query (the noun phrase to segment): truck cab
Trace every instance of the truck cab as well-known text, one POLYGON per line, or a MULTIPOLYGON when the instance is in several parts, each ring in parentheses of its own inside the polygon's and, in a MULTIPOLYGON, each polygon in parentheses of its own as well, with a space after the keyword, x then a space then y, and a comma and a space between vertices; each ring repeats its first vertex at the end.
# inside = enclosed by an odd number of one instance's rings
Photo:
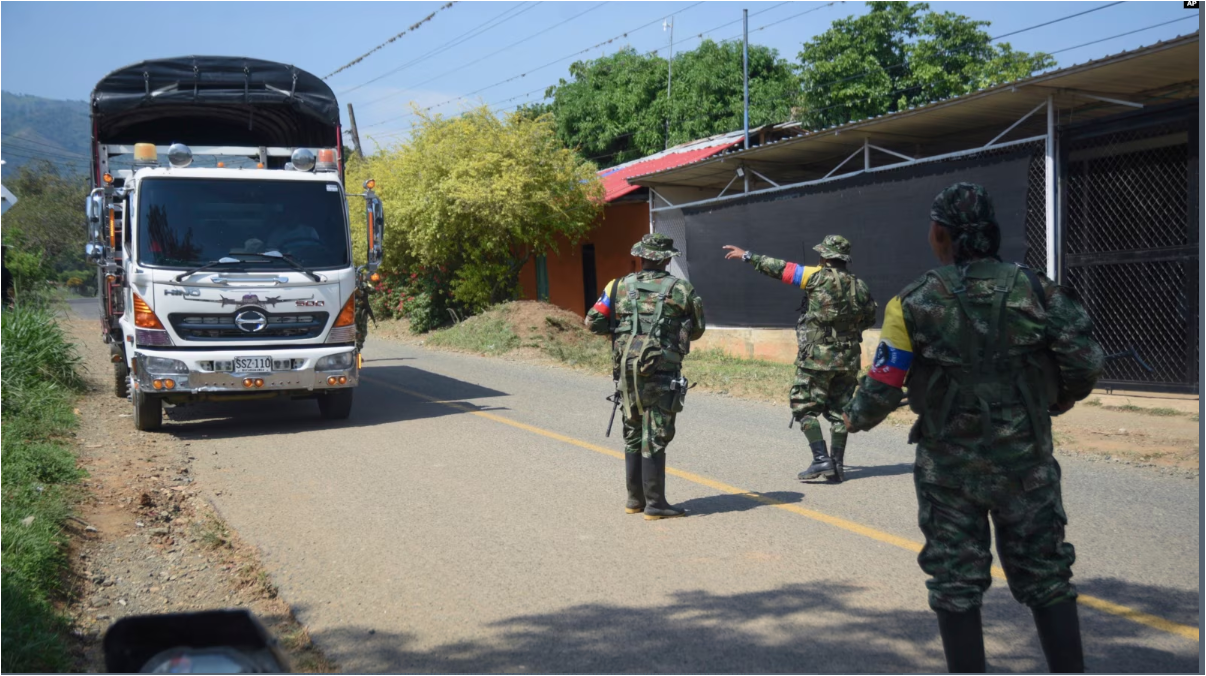
POLYGON ((289 65, 226 57, 185 57, 136 64, 106 76, 93 92, 93 189, 85 205, 90 235, 86 253, 100 266, 103 338, 111 345, 116 393, 132 400, 136 428, 150 431, 162 426, 163 405, 270 398, 316 399, 322 416, 334 420, 348 417, 359 378, 365 296, 361 287, 382 259, 384 209, 368 183, 356 196, 345 193, 337 102, 322 80, 289 65), (367 262, 354 265, 348 197, 364 200, 367 224, 367 262))

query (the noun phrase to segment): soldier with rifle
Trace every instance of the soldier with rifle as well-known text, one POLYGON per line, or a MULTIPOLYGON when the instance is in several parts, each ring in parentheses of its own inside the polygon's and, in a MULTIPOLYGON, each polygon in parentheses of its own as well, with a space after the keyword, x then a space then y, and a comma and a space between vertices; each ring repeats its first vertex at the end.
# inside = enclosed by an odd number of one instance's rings
POLYGON ((959 673, 985 672, 986 662, 980 611, 983 594, 991 584, 991 533, 995 533, 1001 563, 1014 598, 1031 608, 1048 666, 1053 673, 1084 672, 1075 588, 1070 581, 1075 550, 1064 538, 1067 517, 1062 504, 1060 467, 1053 457, 1051 417, 1067 411, 1091 392, 1103 369, 1103 351, 1093 337, 1093 322, 1072 290, 1057 285, 1020 264, 1002 262, 998 256, 1001 235, 989 195, 982 186, 960 182, 941 192, 932 204, 928 240, 941 265, 906 286, 886 307, 880 344, 872 367, 845 413, 850 432, 872 429, 897 407, 907 385, 909 406, 919 415, 908 440, 917 444, 914 480, 925 544, 917 560, 929 577, 929 606, 935 611, 949 671, 959 673))
POLYGON ((683 358, 689 353, 691 341, 699 339, 706 329, 703 304, 690 283, 666 272, 670 259, 681 254, 673 246, 673 240, 658 232, 644 236, 633 248, 631 254, 642 259, 642 270, 610 282, 584 320, 592 333, 612 336, 613 377, 617 391, 608 399, 613 402, 613 418, 617 408, 623 408, 622 420, 625 446, 627 498, 626 514, 644 513, 646 521, 684 516, 686 511, 673 508, 665 498, 666 448, 675 435, 675 414, 683 409, 688 384, 681 372, 683 358))

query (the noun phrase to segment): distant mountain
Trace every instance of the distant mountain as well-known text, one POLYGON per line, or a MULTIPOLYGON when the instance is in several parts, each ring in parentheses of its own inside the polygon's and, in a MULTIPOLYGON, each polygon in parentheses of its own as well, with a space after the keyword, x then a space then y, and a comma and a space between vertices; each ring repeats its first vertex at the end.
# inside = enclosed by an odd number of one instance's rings
POLYGON ((4 159, 3 175, 8 176, 23 164, 39 159, 46 159, 55 163, 64 174, 87 173, 89 162, 88 156, 90 140, 89 123, 89 104, 84 101, 64 101, 0 91, 0 157, 4 159))

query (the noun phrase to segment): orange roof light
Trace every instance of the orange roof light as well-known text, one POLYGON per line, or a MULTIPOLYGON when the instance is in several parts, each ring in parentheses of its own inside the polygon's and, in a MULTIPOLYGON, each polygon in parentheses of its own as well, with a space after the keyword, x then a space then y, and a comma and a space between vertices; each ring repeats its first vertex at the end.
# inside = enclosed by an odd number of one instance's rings
POLYGON ((148 143, 136 143, 134 147, 134 161, 137 163, 157 163, 157 150, 154 144, 148 143))
POLYGON ((338 327, 349 326, 355 324, 355 294, 353 293, 348 299, 339 314, 333 326, 338 327))
POLYGON ((225 163, 221 161, 217 162, 217 167, 219 168, 223 168, 225 167, 225 163))
POLYGON ((335 156, 334 149, 319 149, 317 155, 317 163, 326 163, 333 164, 335 161, 335 156))
POLYGON ((135 325, 140 328, 164 330, 164 327, 161 322, 150 307, 140 295, 133 293, 133 301, 135 320, 135 325))

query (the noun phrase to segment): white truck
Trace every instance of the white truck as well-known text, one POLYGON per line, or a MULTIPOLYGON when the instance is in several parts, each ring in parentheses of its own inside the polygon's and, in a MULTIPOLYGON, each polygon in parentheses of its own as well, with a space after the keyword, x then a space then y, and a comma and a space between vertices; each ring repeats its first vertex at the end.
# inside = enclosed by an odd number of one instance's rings
POLYGON ((91 96, 93 128, 91 192, 87 200, 88 256, 99 265, 102 333, 111 347, 116 395, 132 400, 134 425, 142 431, 161 428, 164 404, 272 398, 316 399, 323 418, 342 419, 349 415, 360 373, 366 297, 358 290, 382 259, 384 214, 370 180, 364 187, 367 229, 367 263, 354 266, 338 107, 334 94, 319 78, 292 66, 249 58, 183 57, 141 62, 113 72, 98 83, 91 96))

